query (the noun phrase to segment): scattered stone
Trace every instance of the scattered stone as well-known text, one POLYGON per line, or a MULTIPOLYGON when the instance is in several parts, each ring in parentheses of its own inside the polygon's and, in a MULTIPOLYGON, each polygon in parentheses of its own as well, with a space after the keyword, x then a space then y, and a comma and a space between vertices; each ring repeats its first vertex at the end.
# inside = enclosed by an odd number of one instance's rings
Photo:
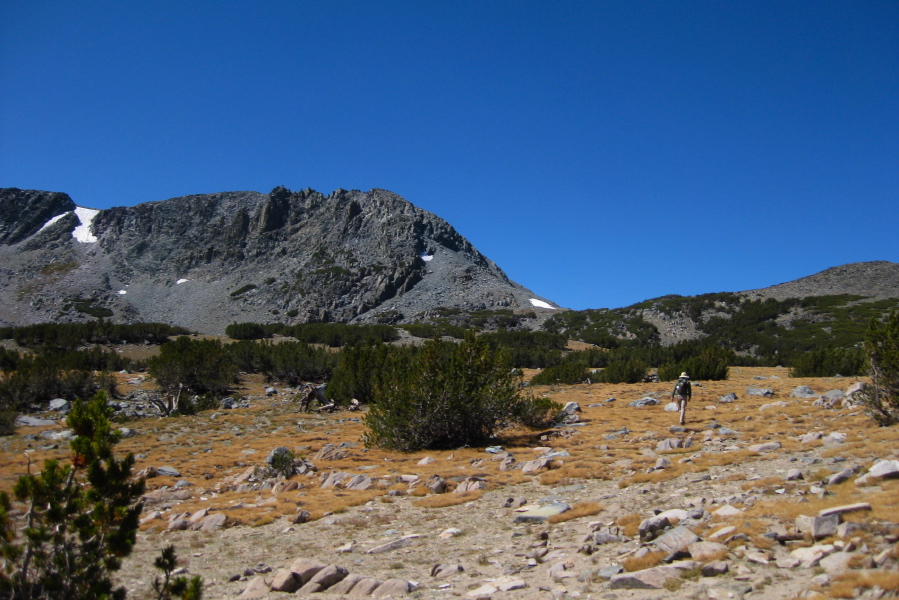
POLYGON ((409 581, 397 578, 392 578, 385 581, 372 592, 371 595, 376 596, 384 596, 403 595, 414 591, 412 584, 409 581))
POLYGON ((474 600, 488 600, 500 590, 498 588, 489 583, 485 583, 479 587, 466 593, 466 597, 471 598, 474 600))
POLYGON ((413 545, 420 536, 416 534, 411 534, 378 546, 367 551, 368 554, 378 554, 406 547, 413 545))
POLYGON ((340 460, 348 456, 349 452, 346 450, 329 443, 324 445, 313 458, 313 460, 340 460))
POLYGON ((738 396, 734 392, 730 392, 727 394, 718 398, 719 403, 732 403, 738 400, 738 396))
POLYGON ((680 570, 671 566, 661 566, 632 572, 615 575, 610 579, 610 587, 613 589, 663 589, 667 580, 681 578, 680 570))
POLYGON ((759 453, 766 453, 775 451, 781 448, 782 446, 780 442, 772 441, 774 442, 768 442, 752 445, 748 447, 748 450, 759 453))
POLYGON ((619 564, 612 564, 598 570, 596 573, 597 576, 603 579, 610 579, 614 576, 619 574, 623 572, 624 570, 623 566, 619 564))
POLYGON ((675 402, 668 402, 670 403, 666 404, 663 410, 666 412, 678 412, 679 410, 678 404, 675 402))
POLYGON ((433 578, 440 579, 444 579, 465 571, 464 566, 457 564, 447 565, 439 564, 433 566, 430 573, 433 578))
POLYGON ((534 473, 543 469, 549 469, 551 461, 545 458, 539 458, 534 460, 523 462, 520 467, 523 474, 529 474, 534 473))
POLYGON ((15 423, 17 426, 30 427, 44 427, 57 425, 59 421, 52 419, 47 419, 25 415, 18 415, 15 419, 15 423))
POLYGON ((255 576, 249 583, 240 596, 242 598, 261 598, 270 592, 270 586, 263 576, 255 576))
POLYGON ((556 502, 547 505, 534 508, 520 514, 515 518, 514 522, 519 523, 540 523, 545 521, 550 517, 570 510, 570 506, 566 503, 562 502, 556 502))
POLYGON ((666 516, 657 515, 642 521, 639 526, 639 537, 642 542, 648 542, 653 540, 663 531, 671 527, 671 523, 666 516))
POLYGON ((299 595, 317 593, 327 589, 345 578, 348 574, 347 569, 337 565, 329 565, 317 572, 308 582, 303 584, 296 593, 299 595))
POLYGON ((724 544, 711 541, 697 541, 690 544, 687 548, 692 558, 701 562, 705 562, 717 557, 722 553, 727 553, 728 547, 724 544))
POLYGON ((206 516, 191 525, 189 529, 196 531, 209 532, 216 531, 224 526, 227 521, 227 517, 222 513, 214 513, 206 516))
POLYGON ((725 539, 736 531, 736 527, 732 526, 727 526, 717 530, 707 537, 712 541, 720 539, 725 539))
POLYGON ((790 557, 799 560, 801 568, 811 568, 818 565, 821 559, 834 552, 834 546, 830 544, 823 545, 817 545, 809 547, 797 548, 790 553, 790 557))
POLYGON ((823 483, 826 485, 836 485, 843 482, 848 480, 855 472, 855 468, 848 468, 840 471, 834 474, 832 474, 824 478, 823 483))
POLYGON ((804 444, 812 442, 821 439, 823 433, 819 432, 810 432, 803 435, 800 439, 800 443, 804 444))
POLYGON ((469 477, 459 483, 453 493, 460 494, 487 489, 486 488, 486 483, 483 479, 475 477, 469 477))
POLYGON ((628 406, 637 408, 642 407, 659 405, 661 403, 658 399, 650 397, 645 397, 640 399, 632 401, 628 406))
POLYGON ((292 572, 288 569, 279 569, 273 576, 270 588, 275 591, 290 593, 294 592, 300 588, 300 582, 292 572))
POLYGON ((889 479, 899 477, 899 460, 885 460, 883 459, 878 461, 869 469, 867 473, 860 477, 856 481, 856 485, 865 485, 877 479, 889 479))
POLYGON ((790 396, 798 398, 805 399, 813 398, 818 396, 810 387, 805 385, 801 385, 793 389, 790 396))
POLYGON ((349 594, 352 590, 353 592, 356 585, 366 577, 359 574, 349 573, 349 574, 326 591, 330 594, 349 594))
POLYGON ((654 543, 659 549, 667 553, 673 553, 685 550, 692 544, 699 541, 701 539, 685 526, 680 525, 658 537, 654 543))
POLYGON ((726 574, 729 570, 729 566, 727 562, 723 561, 714 561, 703 565, 701 572, 702 577, 714 577, 726 574))
POLYGON ((749 387, 746 391, 747 395, 763 397, 769 397, 769 398, 774 396, 774 392, 771 388, 767 388, 749 387))
POLYGON ((181 476, 179 471, 173 467, 167 466, 162 466, 160 467, 156 467, 156 473, 158 476, 179 477, 181 476))
POLYGON ((792 481, 803 480, 804 476, 801 470, 797 469, 791 469, 787 471, 787 472, 784 478, 786 482, 787 481, 792 481))
POLYGON ((270 451, 265 460, 266 464, 271 465, 275 459, 276 456, 291 456, 291 450, 284 446, 279 446, 270 451))
POLYGON ((853 557, 853 553, 841 551, 826 556, 819 561, 819 565, 828 575, 838 575, 848 570, 853 557))
POLYGON ((841 515, 853 512, 866 511, 872 510, 872 506, 866 502, 845 505, 819 510, 819 517, 825 517, 831 515, 837 514, 841 515))
POLYGON ((732 506, 729 504, 727 504, 712 513, 713 515, 721 517, 728 517, 735 516, 743 514, 742 510, 732 506))
POLYGON ((311 519, 311 515, 309 511, 305 510, 300 510, 289 520, 293 524, 302 524, 307 522, 311 519))
POLYGON ((303 584, 311 580, 313 576, 326 567, 327 565, 313 559, 300 558, 293 561, 290 566, 289 569, 303 584))

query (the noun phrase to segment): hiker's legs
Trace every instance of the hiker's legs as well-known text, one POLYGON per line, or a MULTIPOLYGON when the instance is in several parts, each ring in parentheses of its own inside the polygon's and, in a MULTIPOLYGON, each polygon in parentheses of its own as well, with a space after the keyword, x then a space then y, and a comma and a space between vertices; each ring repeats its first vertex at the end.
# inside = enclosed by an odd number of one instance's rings
POLYGON ((679 423, 681 426, 685 425, 685 414, 687 402, 687 398, 683 396, 678 396, 679 419, 679 423))

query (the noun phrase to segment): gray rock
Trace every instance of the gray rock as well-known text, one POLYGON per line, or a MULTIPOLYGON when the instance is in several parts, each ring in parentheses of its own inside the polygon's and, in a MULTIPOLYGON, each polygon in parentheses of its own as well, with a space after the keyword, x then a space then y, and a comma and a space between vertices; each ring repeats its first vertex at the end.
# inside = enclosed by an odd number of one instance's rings
POLYGON ((267 464, 271 465, 277 455, 284 455, 288 456, 292 453, 290 449, 284 446, 279 446, 270 451, 265 460, 267 464))
POLYGON ((556 502, 551 504, 532 509, 520 514, 515 518, 514 522, 519 523, 539 523, 543 522, 550 517, 570 510, 570 506, 566 503, 562 502, 556 502))
POLYGON ((738 397, 734 392, 730 392, 727 394, 718 398, 719 403, 732 403, 736 401, 738 397))
POLYGON ((767 397, 769 398, 774 396, 774 392, 771 388, 767 388, 749 387, 746 391, 747 395, 762 397, 767 397))
POLYGON ((686 550, 692 544, 699 541, 699 537, 683 525, 680 525, 656 538, 654 542, 657 548, 667 553, 672 553, 686 550))
POLYGON ((61 398, 57 398, 50 401, 48 406, 49 410, 53 411, 62 412, 68 412, 71 408, 71 402, 61 398))
POLYGON ((703 565, 701 572, 702 577, 714 577, 726 574, 729 570, 729 566, 727 562, 723 561, 714 561, 703 565))
POLYGON ((666 404, 663 410, 666 412, 678 412, 679 410, 678 404, 675 402, 668 402, 670 403, 666 404))
POLYGON ((801 385, 793 389, 790 395, 792 397, 800 398, 804 399, 813 398, 818 396, 810 387, 805 385, 801 385))
POLYGON ((661 403, 658 399, 650 397, 645 397, 640 399, 635 400, 628 404, 629 407, 642 407, 659 405, 661 403))
POLYGON ((612 564, 598 570, 596 574, 599 577, 603 579, 610 579, 614 576, 619 574, 623 572, 624 570, 623 566, 619 564, 612 564))
POLYGON ((775 451, 781 448, 782 446, 780 442, 772 441, 774 442, 769 442, 752 445, 748 446, 748 450, 759 453, 766 453, 775 451))
POLYGON ((413 591, 413 587, 409 581, 397 578, 392 578, 385 581, 372 592, 371 595, 376 596, 385 596, 402 595, 407 594, 413 591))
POLYGON ((160 467, 156 467, 156 474, 159 476, 178 477, 182 476, 179 471, 173 467, 169 466, 162 466, 160 467))
POLYGON ((45 427, 57 425, 59 421, 52 419, 47 419, 26 415, 18 415, 15 419, 15 423, 17 426, 30 427, 45 427))
POLYGON ((670 566, 663 566, 615 575, 610 579, 610 587, 613 589, 663 589, 667 580, 672 579, 681 579, 681 573, 677 568, 670 566))

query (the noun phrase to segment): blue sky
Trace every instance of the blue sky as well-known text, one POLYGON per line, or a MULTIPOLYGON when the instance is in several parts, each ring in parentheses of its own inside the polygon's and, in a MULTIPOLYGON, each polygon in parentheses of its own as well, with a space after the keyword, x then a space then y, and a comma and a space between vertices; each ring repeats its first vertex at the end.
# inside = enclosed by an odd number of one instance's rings
POLYGON ((388 189, 445 219, 518 282, 561 305, 576 309, 624 306, 660 295, 735 291, 777 284, 853 261, 899 260, 899 6, 898 2, 688 2, 505 2, 286 2, 127 2, 4 0, 0 10, 0 186, 63 191, 84 207, 102 208, 218 191, 289 189, 388 189))

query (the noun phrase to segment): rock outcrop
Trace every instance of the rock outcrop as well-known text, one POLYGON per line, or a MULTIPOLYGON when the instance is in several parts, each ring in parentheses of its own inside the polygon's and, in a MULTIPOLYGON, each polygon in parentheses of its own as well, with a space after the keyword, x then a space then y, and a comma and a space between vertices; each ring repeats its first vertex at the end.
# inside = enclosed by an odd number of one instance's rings
POLYGON ((190 196, 98 211, 80 208, 65 194, 0 188, 0 324, 22 325, 46 321, 67 322, 102 316, 118 322, 166 322, 206 333, 221 333, 230 322, 408 322, 447 309, 475 310, 494 309, 552 314, 553 310, 535 306, 531 299, 549 302, 514 282, 445 221, 386 190, 338 190, 327 196, 310 189, 294 192, 280 186, 267 195, 255 192, 232 192, 190 196))

